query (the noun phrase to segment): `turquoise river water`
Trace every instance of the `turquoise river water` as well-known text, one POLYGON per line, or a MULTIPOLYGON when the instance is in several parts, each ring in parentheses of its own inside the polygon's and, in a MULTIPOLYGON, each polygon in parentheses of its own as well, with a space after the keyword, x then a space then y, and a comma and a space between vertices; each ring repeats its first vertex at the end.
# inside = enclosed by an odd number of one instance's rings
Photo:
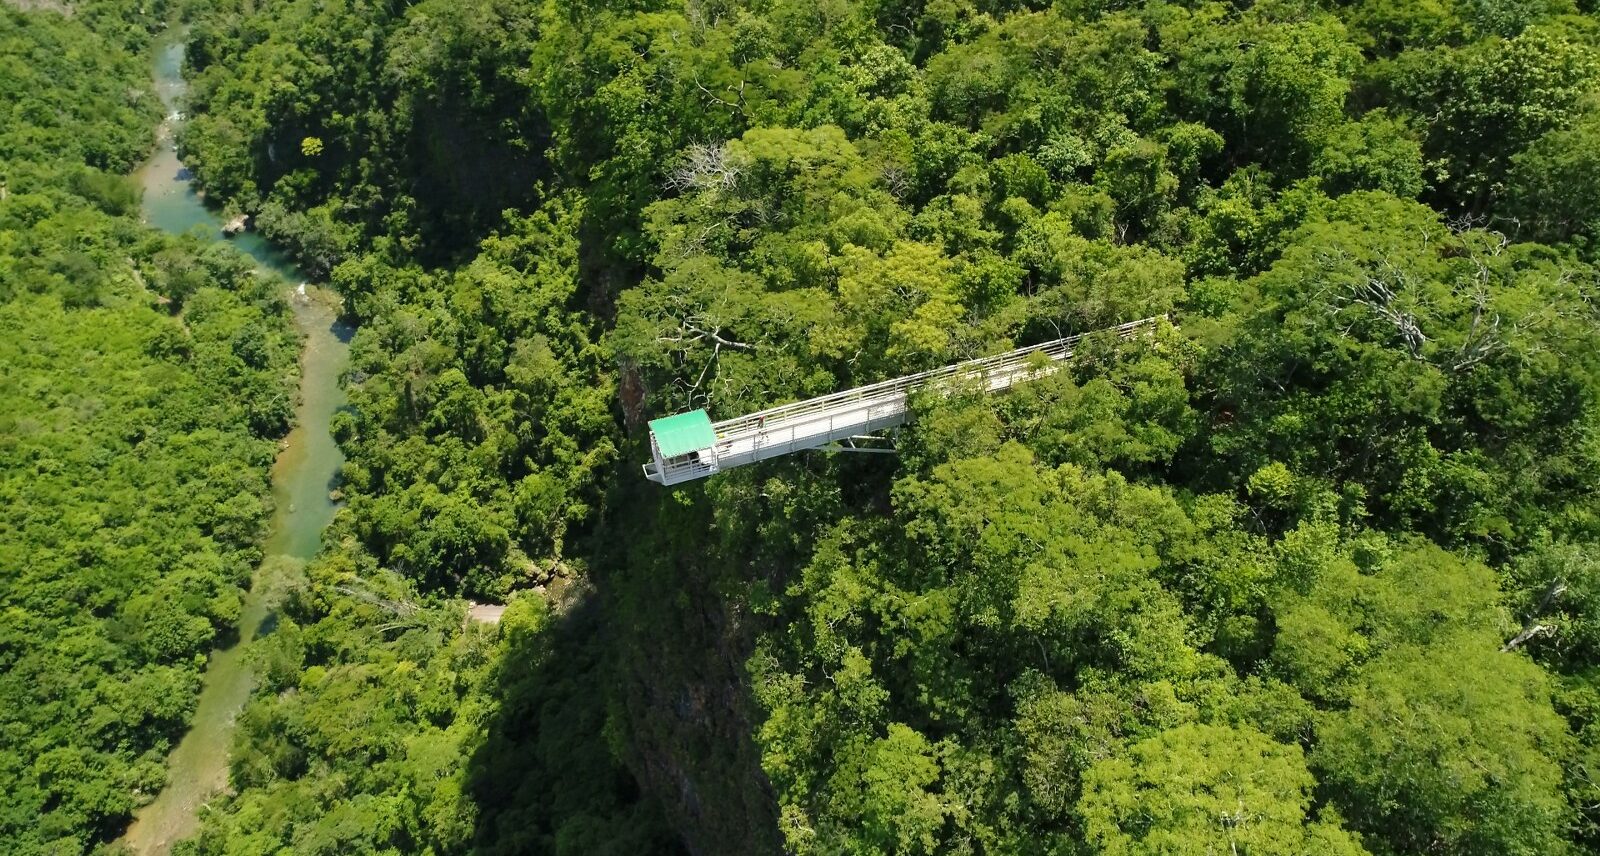
POLYGON ((194 723, 168 758, 169 783, 153 802, 140 809, 121 842, 136 854, 166 854, 175 842, 196 832, 203 804, 227 788, 228 754, 235 719, 249 697, 254 682, 245 654, 252 641, 270 627, 274 573, 286 565, 310 559, 319 549, 322 532, 337 510, 329 494, 344 459, 329 432, 330 418, 346 403, 338 380, 347 362, 349 330, 337 320, 337 299, 322 289, 304 284, 304 277, 281 252, 252 231, 227 240, 221 233, 221 219, 203 204, 171 143, 187 88, 182 75, 184 43, 179 33, 159 45, 153 79, 168 116, 159 130, 157 150, 135 175, 143 188, 143 217, 151 225, 174 234, 201 228, 219 241, 228 240, 256 260, 263 274, 280 277, 303 339, 295 427, 283 442, 271 475, 275 510, 264 546, 266 557, 246 597, 236 641, 215 650, 209 657, 194 723))

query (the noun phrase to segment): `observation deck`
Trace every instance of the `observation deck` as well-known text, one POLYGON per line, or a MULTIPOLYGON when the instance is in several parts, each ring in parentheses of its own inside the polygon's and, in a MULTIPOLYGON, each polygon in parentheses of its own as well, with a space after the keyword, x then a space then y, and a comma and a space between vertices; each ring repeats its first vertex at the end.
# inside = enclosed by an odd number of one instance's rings
POLYGON ((650 421, 652 460, 642 467, 647 478, 663 485, 673 485, 713 475, 723 470, 803 450, 824 448, 903 424, 908 419, 910 395, 925 389, 974 383, 991 394, 1052 373, 1073 356, 1075 345, 1087 336, 1110 332, 1125 340, 1166 316, 1155 316, 1104 330, 1080 334, 772 408, 713 423, 703 409, 650 421))

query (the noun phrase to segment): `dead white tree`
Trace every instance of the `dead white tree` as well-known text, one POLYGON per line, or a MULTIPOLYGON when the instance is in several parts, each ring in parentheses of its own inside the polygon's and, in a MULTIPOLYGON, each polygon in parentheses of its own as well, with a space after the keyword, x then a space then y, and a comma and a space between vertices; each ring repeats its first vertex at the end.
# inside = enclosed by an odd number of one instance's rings
MULTIPOLYGON (((1457 372, 1467 371, 1490 358, 1506 352, 1514 346, 1523 360, 1544 350, 1545 346, 1539 338, 1523 335, 1569 315, 1557 301, 1547 301, 1540 307, 1506 320, 1493 306, 1492 289, 1498 275, 1491 268, 1488 261, 1502 254, 1510 243, 1508 236, 1498 232, 1486 232, 1491 239, 1486 252, 1470 250, 1471 273, 1463 287, 1472 308, 1472 316, 1468 330, 1449 368, 1457 372)), ((1559 294, 1574 283, 1574 271, 1561 267, 1549 285, 1551 294, 1559 294)), ((1579 299, 1588 301, 1581 280, 1577 285, 1579 299)))
POLYGON ((678 330, 658 336, 657 340, 663 343, 673 344, 683 348, 703 340, 712 342, 717 347, 729 347, 737 350, 750 351, 755 349, 754 345, 738 341, 724 336, 725 328, 721 323, 712 318, 700 313, 690 313, 675 319, 678 325, 678 330))
POLYGON ((743 168, 732 155, 727 144, 696 143, 691 145, 685 150, 678 163, 669 173, 665 181, 667 189, 679 192, 715 190, 725 192, 735 189, 743 168))
POLYGON ((714 307, 695 306, 686 296, 679 295, 672 301, 680 311, 670 314, 665 320, 666 324, 656 338, 658 342, 671 345, 677 353, 681 369, 689 366, 695 344, 710 343, 711 351, 691 384, 684 375, 674 379, 673 383, 692 405, 698 397, 709 401, 709 395, 701 391, 708 379, 715 377, 714 370, 724 348, 748 352, 756 350, 756 345, 736 340, 729 331, 725 316, 714 307))
MULTIPOLYGON (((1500 314, 1491 310, 1489 286, 1493 276, 1484 257, 1474 252, 1470 257, 1473 269, 1466 286, 1473 313, 1469 328, 1451 368, 1458 372, 1467 370, 1503 349, 1504 343, 1500 335, 1500 314)), ((1499 244, 1490 250, 1490 257, 1497 255, 1506 245, 1506 238, 1502 234, 1499 244)))
POLYGON ((1516 650, 1529 641, 1540 636, 1553 635, 1558 628, 1554 625, 1542 623, 1539 618, 1544 615, 1559 597, 1567 591, 1568 586, 1564 579, 1557 578, 1549 584, 1523 629, 1500 649, 1502 653, 1516 650))
MULTIPOLYGON (((1408 275, 1385 257, 1378 264, 1375 271, 1359 271, 1355 279, 1347 281, 1342 293, 1334 295, 1330 301, 1331 312, 1336 318, 1352 311, 1368 313, 1384 321, 1393 328, 1411 357, 1419 360, 1423 359, 1423 349, 1428 340, 1414 315, 1402 305, 1399 294, 1406 289, 1408 275)), ((1348 335, 1357 323, 1352 318, 1341 332, 1348 335)))
POLYGON ((368 582, 359 578, 352 578, 351 584, 334 586, 336 591, 378 608, 389 616, 390 620, 375 627, 380 632, 416 627, 427 626, 427 613, 422 607, 412 601, 385 597, 370 588, 368 582))
POLYGON ((882 171, 882 177, 887 188, 891 195, 900 200, 904 200, 911 190, 911 176, 908 170, 897 164, 892 163, 885 166, 882 171))

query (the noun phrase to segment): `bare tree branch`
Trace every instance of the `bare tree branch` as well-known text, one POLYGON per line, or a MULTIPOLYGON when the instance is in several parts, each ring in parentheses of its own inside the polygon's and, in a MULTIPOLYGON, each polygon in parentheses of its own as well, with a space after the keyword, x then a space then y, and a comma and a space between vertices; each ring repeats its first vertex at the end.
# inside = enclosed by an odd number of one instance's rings
MULTIPOLYGON (((1337 316, 1355 307, 1361 307, 1389 323, 1399 335, 1410 356, 1414 359, 1423 359, 1423 348, 1428 340, 1413 314, 1399 306, 1397 289, 1404 289, 1407 275, 1386 259, 1380 262, 1377 274, 1366 274, 1360 282, 1347 285, 1345 294, 1332 298, 1333 314, 1337 316)), ((1345 333, 1349 333, 1351 327, 1346 327, 1345 333)))
POLYGON ((1529 640, 1542 635, 1553 635, 1556 629, 1554 626, 1536 623, 1529 626, 1508 642, 1499 650, 1504 654, 1518 649, 1529 640))
POLYGON ((697 88, 707 97, 715 102, 733 110, 741 116, 745 116, 744 97, 744 92, 747 82, 741 79, 736 97, 737 101, 729 101, 720 97, 713 93, 700 82, 697 71, 692 74, 692 79, 697 88))
POLYGON ((1539 636, 1553 635, 1557 630, 1557 626, 1540 623, 1537 619, 1546 613, 1560 596, 1569 588, 1563 579, 1557 578, 1549 584, 1529 618, 1523 630, 1510 640, 1500 649, 1502 653, 1516 650, 1529 641, 1539 636))
POLYGON ((695 143, 686 149, 679 164, 668 174, 665 184, 668 189, 680 192, 713 190, 730 191, 736 187, 742 168, 731 155, 727 144, 695 143))
POLYGON ((710 338, 719 347, 728 347, 736 350, 753 351, 757 347, 753 345, 726 338, 722 335, 723 331, 719 325, 708 329, 698 325, 703 322, 696 318, 680 319, 680 329, 677 335, 669 335, 659 336, 657 341, 684 345, 710 338))

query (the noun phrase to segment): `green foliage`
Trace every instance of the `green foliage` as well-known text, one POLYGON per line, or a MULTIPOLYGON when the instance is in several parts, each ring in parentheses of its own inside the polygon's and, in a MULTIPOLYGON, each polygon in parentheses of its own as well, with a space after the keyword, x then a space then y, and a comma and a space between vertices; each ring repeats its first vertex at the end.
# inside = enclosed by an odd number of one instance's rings
POLYGON ((1133 746, 1127 756, 1100 761, 1088 771, 1080 810, 1090 844, 1103 854, 1204 854, 1224 851, 1257 854, 1336 854, 1354 856, 1366 853, 1355 837, 1334 823, 1307 823, 1312 778, 1299 748, 1276 743, 1258 732, 1216 726, 1188 725, 1162 732, 1133 746))
POLYGON ((355 413, 338 428, 351 460, 345 472, 361 538, 379 560, 426 584, 498 597, 527 582, 533 569, 513 560, 517 554, 559 563, 570 529, 588 520, 597 501, 599 474, 615 460, 609 406, 612 386, 603 351, 591 341, 587 322, 569 307, 577 286, 573 211, 554 201, 484 242, 476 259, 454 272, 395 271, 373 257, 343 263, 334 273, 334 282, 348 294, 363 324, 352 345, 352 369, 365 378, 350 391, 355 413))
MULTIPOLYGON (((1596 23, 1572 4, 1500 2, 1028 3, 350 3, 274 0, 209 6, 196 24, 197 114, 183 143, 204 183, 332 278, 357 320, 350 412, 336 419, 350 507, 270 658, 274 684, 245 717, 233 798, 208 818, 202 852, 377 851, 937 853, 1561 853, 1595 845, 1600 704, 1594 700, 1600 323, 1593 263, 1596 23), (960 387, 918 398, 897 458, 796 454, 667 492, 637 478, 643 420, 697 406, 722 417, 1159 313, 1174 321, 1126 344, 1090 337, 1069 365, 998 398, 960 387), (513 599, 497 635, 457 630, 440 593, 513 599)), ((51 223, 55 200, 14 195, 18 223, 51 223)), ((227 339, 234 358, 257 360, 261 338, 246 329, 227 339)), ((78 185, 104 211, 126 202, 91 176, 78 185)), ((31 267, 30 281, 57 283, 80 259, 31 267)), ((194 270, 169 264, 173 293, 196 294, 194 270)), ((180 625, 149 643, 174 652, 190 644, 180 625)))
POLYGON ((539 597, 525 597, 511 604, 495 629, 463 628, 460 608, 420 600, 405 580, 339 556, 312 565, 307 583, 283 606, 279 625, 256 652, 268 665, 265 690, 242 714, 232 759, 232 780, 241 791, 185 851, 194 854, 228 854, 285 848, 312 854, 375 852, 595 853, 664 852, 660 821, 647 804, 633 802, 600 731, 606 716, 603 667, 575 641, 592 631, 583 615, 554 615, 539 597), (561 710, 560 722, 537 720, 543 710, 561 710), (525 739, 527 728, 537 729, 538 739, 525 739))
POLYGON ((1600 235, 1600 224, 1596 223, 1595 212, 1600 209, 1600 186, 1595 181, 1600 172, 1600 116, 1587 115, 1572 128, 1548 132, 1515 157, 1506 192, 1508 207, 1533 239, 1560 240, 1579 235, 1592 239, 1600 235))
POLYGON ((1423 160, 1420 145, 1402 122, 1388 117, 1383 110, 1373 110, 1356 122, 1349 122, 1330 130, 1323 139, 1321 148, 1312 156, 1311 172, 1319 178, 1327 192, 1334 195, 1361 190, 1383 191, 1401 198, 1414 198, 1424 190, 1423 160))
MULTIPOLYGON (((128 171, 142 158, 151 142, 151 131, 159 106, 136 52, 149 38, 137 28, 142 21, 125 4, 106 4, 109 16, 127 16, 117 24, 126 30, 97 29, 50 14, 26 14, 7 7, 0 12, 0 90, 8 94, 0 108, 0 175, 15 170, 21 175, 9 176, 11 193, 33 190, 28 179, 35 169, 57 169, 82 175, 84 168, 116 174, 128 171)), ((40 175, 36 187, 41 190, 55 183, 40 175)))
POLYGON ((1372 662, 1355 688, 1347 710, 1329 714, 1318 725, 1319 744, 1311 760, 1329 789, 1346 808, 1355 826, 1397 853, 1482 853, 1533 854, 1559 851, 1568 809, 1559 790, 1560 772, 1556 759, 1568 751, 1565 724, 1550 707, 1548 680, 1538 667, 1519 656, 1495 652, 1493 640, 1474 634, 1444 638, 1431 646, 1402 646, 1372 662))
POLYGON ((194 72, 193 117, 180 139, 184 157, 209 187, 261 218, 260 227, 287 244, 314 274, 323 272, 360 249, 364 234, 378 231, 441 256, 470 248, 508 207, 528 205, 542 160, 543 123, 530 112, 515 81, 515 66, 525 61, 535 29, 530 15, 516 4, 487 0, 469 5, 433 2, 414 5, 407 16, 389 15, 385 4, 282 4, 274 8, 270 26, 225 27, 221 16, 204 19, 194 28, 189 57, 194 72), (360 230, 343 226, 354 212, 360 230))
POLYGON ((1178 63, 1175 91, 1185 117, 1217 129, 1241 159, 1258 162, 1270 169, 1304 170, 1306 156, 1343 120, 1344 102, 1360 56, 1341 23, 1327 14, 1298 15, 1296 10, 1271 4, 1233 17, 1219 4, 1208 4, 1192 15, 1177 16, 1161 30, 1162 39, 1178 63))
POLYGON ((239 593, 258 558, 275 437, 287 429, 295 345, 275 283, 258 282, 234 252, 157 235, 137 223, 137 187, 122 175, 150 147, 158 107, 139 54, 148 44, 147 21, 129 6, 101 3, 75 17, 0 9, 0 366, 0 673, 0 849, 15 854, 90 852, 111 838, 164 782, 163 760, 193 713, 206 651, 239 617, 239 593))
POLYGON ((1231 481, 1272 461, 1360 488, 1369 512, 1446 540, 1472 537, 1525 538, 1557 522, 1564 502, 1586 502, 1588 491, 1566 477, 1596 465, 1584 436, 1593 411, 1587 392, 1595 388, 1588 341, 1597 331, 1584 296, 1594 269, 1565 255, 1480 232, 1450 233, 1428 209, 1381 195, 1354 194, 1292 235, 1281 259, 1259 278, 1222 285, 1238 314, 1223 315, 1211 375, 1217 382, 1209 464, 1231 481), (1519 511, 1544 509, 1526 520, 1519 511))
POLYGON ((1597 87, 1595 49, 1557 30, 1534 29, 1509 39, 1487 39, 1458 48, 1404 53, 1380 73, 1395 102, 1430 118, 1424 149, 1445 202, 1481 215, 1501 192, 1514 157, 1548 132, 1566 129, 1581 115, 1583 97, 1597 87))

